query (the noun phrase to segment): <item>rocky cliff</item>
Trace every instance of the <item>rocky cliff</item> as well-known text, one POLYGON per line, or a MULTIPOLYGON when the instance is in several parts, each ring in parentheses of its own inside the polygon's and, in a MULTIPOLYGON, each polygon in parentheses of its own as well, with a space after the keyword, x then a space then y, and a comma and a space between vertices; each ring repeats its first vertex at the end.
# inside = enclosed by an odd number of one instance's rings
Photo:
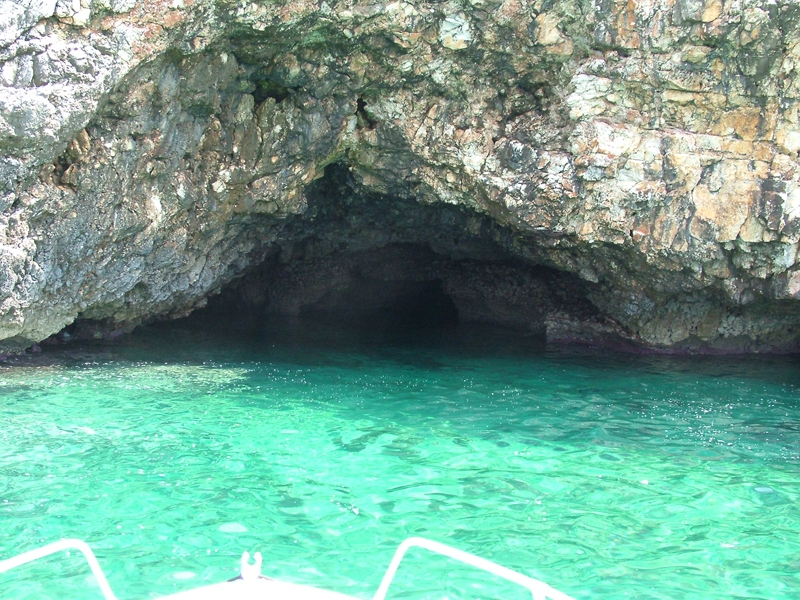
POLYGON ((553 339, 622 340, 649 348, 752 351, 796 349, 800 327, 800 268, 796 265, 800 228, 800 5, 788 0, 486 0, 440 1, 0 0, 0 345, 7 350, 26 348, 76 323, 98 335, 111 335, 145 321, 188 314, 212 297, 249 298, 262 310, 297 312, 310 305, 332 307, 354 281, 438 282, 463 317, 528 327, 553 339))

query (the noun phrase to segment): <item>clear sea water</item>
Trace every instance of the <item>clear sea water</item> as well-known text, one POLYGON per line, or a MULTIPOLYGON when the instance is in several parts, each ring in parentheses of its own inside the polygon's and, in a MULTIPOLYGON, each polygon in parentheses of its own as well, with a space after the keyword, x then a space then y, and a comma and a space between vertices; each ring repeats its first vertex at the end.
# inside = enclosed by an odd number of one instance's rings
MULTIPOLYGON (((324 326, 270 326, 250 335, 178 324, 143 329, 124 340, 51 349, 31 363, 0 367, 0 558, 65 537, 79 537, 91 544, 121 600, 148 598, 234 577, 242 550, 263 552, 265 574, 370 599, 397 544, 410 535, 422 535, 480 555, 543 580, 578 599, 800 599, 800 363, 796 357, 661 357, 544 347, 526 338, 479 328, 398 340, 324 326)), ((402 567, 390 597, 410 599, 529 598, 524 592, 419 550, 402 567)), ((0 598, 100 598, 83 563, 76 556, 56 558, 0 577, 0 598)))

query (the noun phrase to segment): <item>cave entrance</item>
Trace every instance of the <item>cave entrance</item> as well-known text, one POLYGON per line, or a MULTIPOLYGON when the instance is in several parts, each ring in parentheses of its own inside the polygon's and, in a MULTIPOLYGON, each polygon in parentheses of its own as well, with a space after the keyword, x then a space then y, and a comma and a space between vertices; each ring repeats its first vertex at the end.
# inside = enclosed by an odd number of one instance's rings
POLYGON ((361 328, 366 328, 392 336, 414 335, 450 331, 458 325, 459 319, 456 304, 444 288, 441 280, 385 280, 365 278, 354 278, 348 287, 330 291, 317 301, 299 310, 301 316, 337 320, 361 328))
POLYGON ((587 299, 579 281, 555 270, 511 260, 491 260, 449 256, 426 245, 403 243, 352 251, 320 252, 318 239, 286 247, 270 256, 257 268, 211 299, 205 311, 206 318, 235 318, 255 330, 265 323, 282 328, 281 322, 293 321, 305 327, 314 323, 332 333, 337 330, 347 337, 346 329, 364 340, 392 343, 435 337, 478 324, 517 332, 540 340, 577 332, 598 313, 587 299))
POLYGON ((252 324, 254 320, 297 319, 322 321, 373 336, 395 338, 448 332, 463 324, 480 324, 515 330, 532 337, 555 339, 581 339, 597 329, 598 310, 589 299, 586 283, 570 274, 540 264, 529 250, 521 255, 520 248, 535 248, 536 239, 524 240, 489 217, 459 206, 421 203, 416 198, 372 193, 360 186, 346 167, 334 165, 327 167, 325 176, 309 185, 305 192, 309 206, 304 214, 284 220, 254 266, 209 301, 206 315, 232 315, 252 324))

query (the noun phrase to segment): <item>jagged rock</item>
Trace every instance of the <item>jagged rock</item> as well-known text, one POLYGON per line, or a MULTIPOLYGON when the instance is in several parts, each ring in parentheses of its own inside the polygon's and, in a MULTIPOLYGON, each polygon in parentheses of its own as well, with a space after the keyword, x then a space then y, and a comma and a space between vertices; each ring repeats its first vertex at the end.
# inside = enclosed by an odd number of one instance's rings
MULTIPOLYGON (((556 290, 554 272, 579 281, 583 299, 576 304, 549 302, 546 314, 524 302, 508 303, 559 339, 618 336, 655 349, 794 350, 798 341, 800 274, 796 261, 800 232, 800 7, 788 0, 767 4, 754 0, 590 1, 348 2, 234 3, 226 0, 120 1, 2 3, 6 18, 0 26, 0 342, 7 351, 41 341, 79 319, 95 323, 97 333, 126 330, 143 321, 186 314, 269 257, 300 247, 356 265, 347 255, 404 242, 430 246, 447 260, 484 260, 472 242, 464 255, 455 243, 433 243, 427 209, 466 211, 462 226, 490 221, 493 259, 549 269, 544 288, 556 290), (349 201, 346 194, 378 204, 385 215, 401 204, 410 215, 401 236, 386 221, 370 233, 367 204, 349 201), (350 215, 351 224, 326 229, 327 245, 309 244, 321 218, 340 223, 338 213, 350 215)), ((459 278, 444 269, 452 297, 469 298, 468 285, 496 286, 483 296, 504 303, 511 288, 485 275, 459 278)))

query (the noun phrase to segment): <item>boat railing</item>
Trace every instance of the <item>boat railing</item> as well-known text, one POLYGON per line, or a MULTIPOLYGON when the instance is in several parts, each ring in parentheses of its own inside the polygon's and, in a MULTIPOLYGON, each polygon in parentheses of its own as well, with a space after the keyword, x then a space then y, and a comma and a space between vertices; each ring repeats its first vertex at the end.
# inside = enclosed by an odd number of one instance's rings
MULTIPOLYGON (((575 600, 569 596, 536 579, 529 577, 488 560, 441 543, 418 537, 413 537, 405 540, 397 549, 375 595, 372 600, 384 600, 404 556, 411 547, 418 547, 436 553, 485 571, 500 578, 510 581, 526 588, 531 592, 533 600, 575 600)), ((0 561, 0 574, 15 568, 63 551, 76 550, 83 554, 96 580, 101 592, 106 600, 117 600, 91 548, 83 541, 76 539, 64 539, 33 550, 28 551, 14 557, 0 561)), ((244 556, 242 560, 243 570, 245 564, 250 565, 244 556)))
POLYGON ((388 589, 395 575, 406 552, 413 547, 419 547, 480 569, 524 587, 531 592, 533 600, 545 600, 549 598, 553 600, 575 600, 569 596, 555 589, 543 582, 527 576, 480 557, 438 542, 418 537, 413 537, 407 539, 398 547, 375 595, 372 600, 385 600, 388 589))
POLYGON ((0 561, 0 574, 20 566, 63 551, 76 550, 82 553, 88 563, 91 570, 103 595, 106 600, 117 600, 96 558, 88 544, 78 539, 64 539, 18 555, 11 558, 0 561))

